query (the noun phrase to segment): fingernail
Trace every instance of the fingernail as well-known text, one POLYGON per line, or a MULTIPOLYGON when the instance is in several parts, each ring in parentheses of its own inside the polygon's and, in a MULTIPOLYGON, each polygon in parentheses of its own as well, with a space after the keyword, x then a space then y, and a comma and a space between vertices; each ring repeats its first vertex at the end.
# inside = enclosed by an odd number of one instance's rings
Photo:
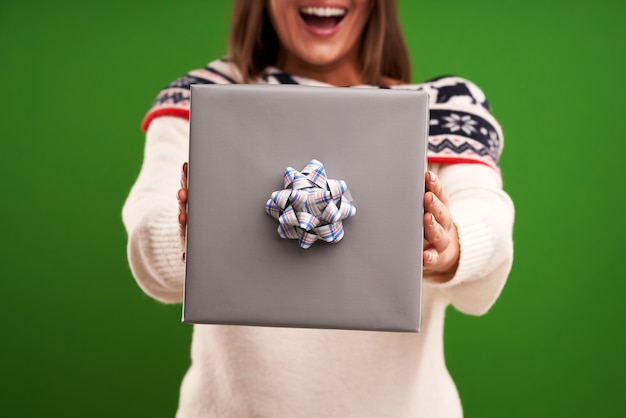
POLYGON ((431 216, 430 226, 434 226, 436 221, 435 217, 432 213, 431 216))
POLYGON ((437 178, 435 174, 433 173, 435 172, 429 171, 430 179, 432 183, 436 182, 437 178))
POLYGON ((426 254, 425 261, 430 262, 432 259, 432 254, 430 252, 426 252, 426 254))

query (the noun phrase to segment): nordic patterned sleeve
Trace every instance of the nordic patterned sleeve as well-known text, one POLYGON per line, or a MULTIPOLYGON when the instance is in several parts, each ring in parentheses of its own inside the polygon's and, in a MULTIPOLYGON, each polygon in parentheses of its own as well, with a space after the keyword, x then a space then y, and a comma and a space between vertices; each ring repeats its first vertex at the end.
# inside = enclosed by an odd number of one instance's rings
POLYGON ((486 165, 499 172, 498 162, 503 146, 503 136, 501 127, 490 111, 490 107, 483 92, 473 83, 465 79, 454 76, 443 76, 417 86, 419 90, 423 90, 429 94, 430 117, 428 159, 429 163, 441 163, 445 164, 462 163, 476 163, 486 165))
POLYGON ((227 60, 223 58, 212 62, 202 69, 195 70, 188 73, 174 81, 162 89, 158 94, 151 107, 144 118, 141 125, 142 130, 146 132, 151 122, 156 118, 160 116, 173 116, 189 120, 191 92, 191 84, 236 84, 235 78, 237 73, 233 75, 233 71, 232 67, 227 60))

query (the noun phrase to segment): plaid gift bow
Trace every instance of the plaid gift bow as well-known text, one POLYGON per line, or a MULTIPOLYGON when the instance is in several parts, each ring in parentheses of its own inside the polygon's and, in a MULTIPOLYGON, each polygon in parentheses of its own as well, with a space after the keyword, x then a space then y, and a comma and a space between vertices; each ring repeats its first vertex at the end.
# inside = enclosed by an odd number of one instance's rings
POLYGON ((284 189, 273 192, 266 204, 266 212, 280 222, 277 230, 280 237, 286 239, 298 239, 301 247, 305 249, 310 247, 318 238, 330 243, 338 243, 344 236, 342 220, 355 215, 356 211, 345 181, 328 179, 324 165, 319 161, 313 158, 301 172, 289 167, 284 170, 284 189))

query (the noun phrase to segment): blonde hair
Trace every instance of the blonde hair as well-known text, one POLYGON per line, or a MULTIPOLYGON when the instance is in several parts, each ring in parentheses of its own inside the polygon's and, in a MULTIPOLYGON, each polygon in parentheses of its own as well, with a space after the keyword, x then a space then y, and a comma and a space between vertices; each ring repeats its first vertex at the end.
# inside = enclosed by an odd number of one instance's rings
MULTIPOLYGON (((410 82, 411 72, 409 56, 401 29, 398 17, 396 0, 372 0, 373 2, 368 21, 364 29, 361 42, 360 63, 363 82, 374 85, 390 79, 405 83, 410 82)), ((272 25, 267 8, 267 0, 234 0, 229 38, 229 55, 240 71, 244 82, 249 82, 259 76, 267 66, 276 65, 280 43, 279 39, 272 25)))

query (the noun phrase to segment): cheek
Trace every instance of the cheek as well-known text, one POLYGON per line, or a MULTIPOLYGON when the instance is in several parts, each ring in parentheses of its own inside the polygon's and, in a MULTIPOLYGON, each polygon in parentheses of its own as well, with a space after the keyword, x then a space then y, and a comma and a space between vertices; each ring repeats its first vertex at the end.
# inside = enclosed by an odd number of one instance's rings
POLYGON ((368 21, 370 12, 369 13, 370 8, 367 1, 362 2, 357 2, 357 6, 355 9, 355 14, 351 32, 356 32, 355 37, 358 37, 363 31, 368 21))
POLYGON ((280 44, 290 49, 296 45, 297 34, 299 22, 296 20, 300 17, 291 13, 279 13, 275 14, 269 14, 272 21, 272 25, 279 39, 280 44))
MULTIPOLYGON (((278 36, 281 40, 289 34, 293 22, 290 22, 290 17, 288 13, 286 13, 287 8, 284 0, 269 0, 267 7, 268 13, 273 27, 278 36)), ((263 1, 261 0, 254 0, 257 1, 263 1)))
POLYGON ((368 18, 366 11, 367 10, 363 10, 359 15, 360 16, 355 16, 355 20, 353 21, 349 32, 346 38, 351 45, 359 41, 359 40, 363 34, 368 18))
MULTIPOLYGON (((374 4, 376 3, 376 0, 353 0, 352 3, 353 7, 358 10, 365 15, 369 13, 368 12, 374 8, 374 4)), ((382 2, 386 1, 388 0, 382 0, 384 1, 382 2)))

